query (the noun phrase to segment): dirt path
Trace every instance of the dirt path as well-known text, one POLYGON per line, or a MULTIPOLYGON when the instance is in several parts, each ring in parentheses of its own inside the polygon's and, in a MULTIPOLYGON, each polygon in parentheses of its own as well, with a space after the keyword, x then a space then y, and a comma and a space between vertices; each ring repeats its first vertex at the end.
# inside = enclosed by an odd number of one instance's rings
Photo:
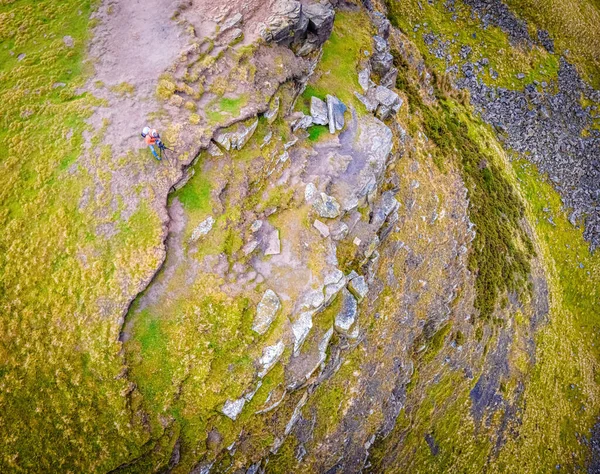
POLYGON ((183 27, 171 19, 176 11, 178 1, 150 0, 111 0, 103 2, 94 17, 100 22, 94 31, 94 40, 89 51, 89 55, 94 64, 95 73, 87 88, 96 96, 106 100, 109 106, 98 108, 89 121, 96 128, 101 127, 104 120, 109 120, 105 141, 112 146, 114 154, 119 154, 131 148, 135 149, 140 147, 139 131, 147 121, 148 115, 159 110, 155 98, 155 92, 159 77, 177 58, 190 40, 190 36, 183 27))

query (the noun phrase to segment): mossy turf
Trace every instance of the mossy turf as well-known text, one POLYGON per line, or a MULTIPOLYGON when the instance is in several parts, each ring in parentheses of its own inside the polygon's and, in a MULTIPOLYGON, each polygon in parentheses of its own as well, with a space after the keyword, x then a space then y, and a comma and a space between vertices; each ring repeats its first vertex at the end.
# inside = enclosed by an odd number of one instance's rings
MULTIPOLYGON (((0 144, 0 173, 3 183, 0 194, 0 334, 0 472, 106 472, 128 460, 148 438, 138 420, 133 416, 128 403, 129 382, 122 376, 123 362, 118 341, 120 308, 127 306, 127 295, 158 265, 159 257, 154 250, 160 243, 160 219, 148 208, 140 208, 123 218, 124 203, 110 195, 110 175, 100 172, 95 176, 77 161, 85 148, 83 135, 94 98, 79 92, 86 78, 82 63, 94 2, 88 0, 44 1, 17 0, 0 2, 0 144), (62 38, 66 35, 72 36, 72 47, 62 38)), ((102 130, 98 130, 91 140, 90 161, 105 168, 115 166, 109 148, 99 146, 102 130)))

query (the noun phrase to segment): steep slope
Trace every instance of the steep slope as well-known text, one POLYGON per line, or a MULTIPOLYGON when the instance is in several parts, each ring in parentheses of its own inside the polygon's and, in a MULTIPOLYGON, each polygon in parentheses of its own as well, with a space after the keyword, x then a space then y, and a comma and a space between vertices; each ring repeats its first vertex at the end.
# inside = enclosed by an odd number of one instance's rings
POLYGON ((432 1, 350 1, 152 2, 143 9, 135 2, 16 2, 0 5, 1 94, 7 105, 0 134, 8 150, 0 165, 7 182, 0 195, 4 231, 0 241, 1 328, 0 411, 2 471, 169 472, 532 472, 597 470, 598 354, 600 263, 594 250, 598 240, 598 73, 596 4, 586 0, 536 9, 526 2, 432 1), (159 163, 144 149, 137 134, 144 123, 159 127, 170 149, 159 163))

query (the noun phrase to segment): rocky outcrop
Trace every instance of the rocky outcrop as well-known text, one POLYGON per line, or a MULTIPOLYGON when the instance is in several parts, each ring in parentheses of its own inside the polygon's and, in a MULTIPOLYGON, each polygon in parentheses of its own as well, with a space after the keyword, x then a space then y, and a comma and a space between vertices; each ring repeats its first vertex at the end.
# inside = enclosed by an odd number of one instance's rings
POLYGON ((261 35, 266 41, 291 46, 301 57, 309 54, 321 46, 330 35, 333 27, 335 12, 331 4, 327 1, 321 3, 315 2, 302 3, 297 0, 277 0, 275 5, 274 12, 261 27, 261 35))

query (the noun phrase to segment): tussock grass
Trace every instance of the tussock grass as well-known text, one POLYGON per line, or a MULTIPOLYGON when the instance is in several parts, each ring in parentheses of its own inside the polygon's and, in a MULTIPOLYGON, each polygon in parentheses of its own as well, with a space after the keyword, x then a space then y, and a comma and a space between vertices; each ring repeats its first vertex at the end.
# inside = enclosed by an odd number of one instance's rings
MULTIPOLYGON (((84 145, 83 133, 94 98, 78 92, 85 79, 83 59, 90 14, 95 3, 89 0, 47 1, 16 0, 0 2, 0 144, 0 172, 3 182, 0 192, 0 296, 0 468, 1 472, 40 471, 105 472, 126 461, 147 439, 140 422, 128 408, 129 382, 125 379, 118 340, 120 309, 126 306, 128 295, 161 259, 154 250, 160 242, 160 222, 149 209, 137 209, 130 218, 121 218, 125 205, 110 194, 110 175, 106 172, 93 176, 78 160, 84 145), (72 49, 62 40, 65 34, 74 38, 72 49), (52 87, 57 82, 65 83, 65 87, 52 87)), ((99 148, 101 129, 92 141, 92 163, 111 163, 110 148, 99 148)))

